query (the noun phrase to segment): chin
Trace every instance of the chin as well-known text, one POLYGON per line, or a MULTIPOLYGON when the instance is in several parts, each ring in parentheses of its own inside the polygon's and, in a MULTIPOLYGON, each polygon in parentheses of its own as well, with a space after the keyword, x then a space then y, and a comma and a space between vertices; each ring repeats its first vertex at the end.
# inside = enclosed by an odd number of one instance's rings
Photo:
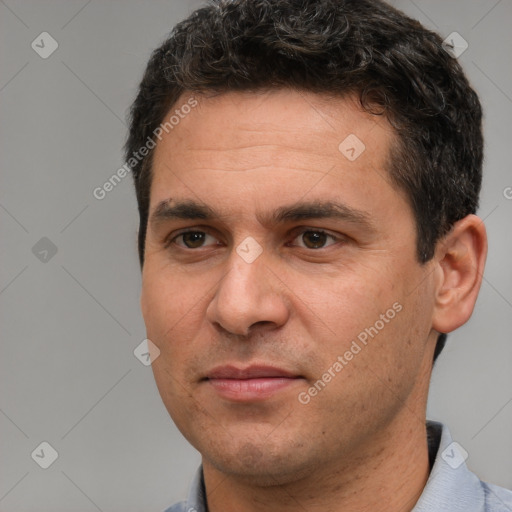
POLYGON ((311 474, 313 462, 309 460, 303 448, 291 446, 284 450, 281 443, 279 453, 276 453, 276 446, 269 445, 268 441, 259 443, 248 442, 243 443, 235 450, 232 443, 229 449, 224 449, 212 457, 205 454, 204 458, 221 473, 234 476, 241 481, 253 486, 268 487, 276 485, 282 485, 297 481, 311 474))

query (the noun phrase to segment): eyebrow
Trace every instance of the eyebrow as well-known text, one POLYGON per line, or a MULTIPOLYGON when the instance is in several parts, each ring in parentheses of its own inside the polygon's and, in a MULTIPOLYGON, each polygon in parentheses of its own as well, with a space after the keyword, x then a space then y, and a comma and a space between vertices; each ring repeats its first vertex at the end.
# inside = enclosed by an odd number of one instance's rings
MULTIPOLYGON (((307 202, 299 202, 286 206, 279 207, 273 212, 262 214, 257 214, 258 221, 263 225, 274 225, 311 219, 323 219, 332 218, 342 220, 362 227, 372 231, 376 228, 368 213, 334 201, 326 201, 316 200, 307 202)), ((173 202, 172 198, 158 203, 150 217, 149 223, 154 228, 163 223, 173 220, 217 220, 223 217, 208 205, 191 200, 173 202)))

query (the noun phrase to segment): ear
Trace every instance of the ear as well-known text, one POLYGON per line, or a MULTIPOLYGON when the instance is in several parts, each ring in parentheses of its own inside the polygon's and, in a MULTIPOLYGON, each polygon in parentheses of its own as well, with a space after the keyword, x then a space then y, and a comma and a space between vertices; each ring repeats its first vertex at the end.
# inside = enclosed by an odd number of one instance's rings
POLYGON ((464 324, 470 317, 473 311, 482 280, 487 252, 487 237, 485 227, 482 220, 475 215, 469 215, 454 224, 453 228, 437 245, 435 259, 435 301, 432 327, 437 331, 443 333, 449 333, 464 324))

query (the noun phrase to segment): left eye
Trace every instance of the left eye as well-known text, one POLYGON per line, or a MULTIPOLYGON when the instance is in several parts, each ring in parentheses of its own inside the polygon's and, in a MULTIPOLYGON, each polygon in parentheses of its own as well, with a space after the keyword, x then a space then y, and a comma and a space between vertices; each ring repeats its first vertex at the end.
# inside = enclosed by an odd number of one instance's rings
POLYGON ((326 247, 326 243, 329 238, 335 242, 336 242, 337 238, 323 231, 319 230, 308 230, 306 231, 302 231, 294 240, 298 239, 302 240, 304 245, 298 245, 309 249, 320 249, 326 247))

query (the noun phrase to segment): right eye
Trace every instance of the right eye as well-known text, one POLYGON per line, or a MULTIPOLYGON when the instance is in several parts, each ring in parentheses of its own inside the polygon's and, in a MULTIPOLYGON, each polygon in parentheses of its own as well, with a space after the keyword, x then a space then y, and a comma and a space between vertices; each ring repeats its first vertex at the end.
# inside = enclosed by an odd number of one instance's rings
POLYGON ((188 230, 180 233, 174 236, 166 245, 166 247, 171 246, 169 245, 174 244, 181 248, 191 250, 200 248, 205 246, 204 243, 209 237, 213 240, 217 240, 213 236, 203 231, 193 230, 188 230), (182 243, 176 242, 181 239, 182 243))

